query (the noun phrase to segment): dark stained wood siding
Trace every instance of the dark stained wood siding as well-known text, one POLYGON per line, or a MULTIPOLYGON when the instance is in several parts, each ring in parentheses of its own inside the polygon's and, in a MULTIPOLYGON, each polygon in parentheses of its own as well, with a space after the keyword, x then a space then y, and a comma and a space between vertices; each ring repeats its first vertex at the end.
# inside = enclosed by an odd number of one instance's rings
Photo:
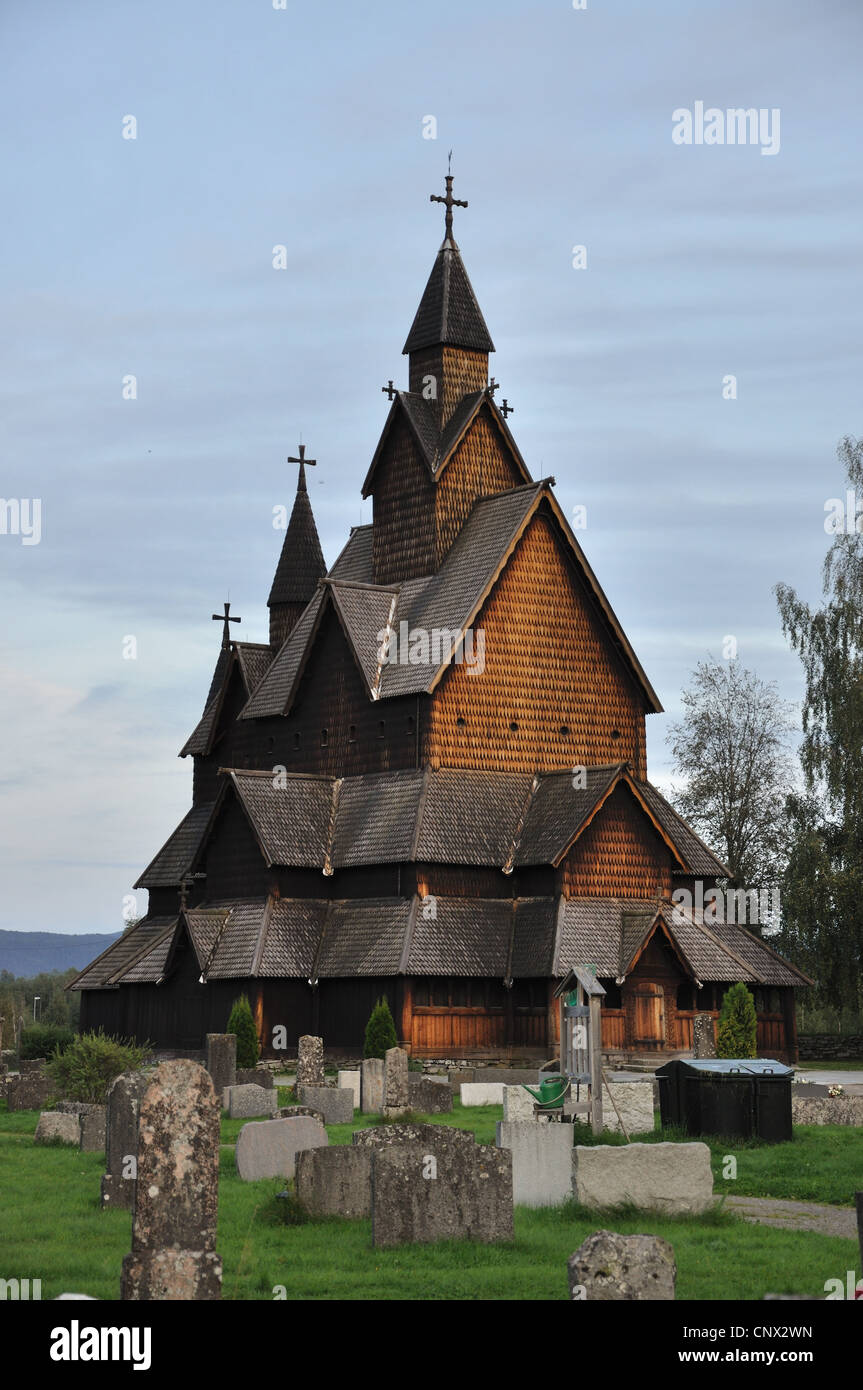
POLYGON ((464 395, 484 389, 488 380, 488 353, 458 348, 434 346, 411 353, 409 361, 409 388, 411 392, 423 395, 425 379, 430 376, 435 378, 440 418, 445 424, 464 395))
POLYGON ((235 797, 229 796, 225 801, 217 816, 212 835, 206 848, 203 863, 206 874, 207 900, 213 902, 232 898, 249 899, 266 897, 275 874, 267 867, 246 815, 235 797))
POLYGON ((376 584, 387 584, 432 573, 436 567, 434 484, 409 425, 402 414, 395 422, 386 443, 384 456, 380 459, 374 481, 373 577, 376 584))
POLYGON ((645 899, 671 895, 671 853, 664 841, 654 829, 626 786, 620 785, 611 794, 570 850, 564 863, 563 890, 569 897, 629 897, 645 899))

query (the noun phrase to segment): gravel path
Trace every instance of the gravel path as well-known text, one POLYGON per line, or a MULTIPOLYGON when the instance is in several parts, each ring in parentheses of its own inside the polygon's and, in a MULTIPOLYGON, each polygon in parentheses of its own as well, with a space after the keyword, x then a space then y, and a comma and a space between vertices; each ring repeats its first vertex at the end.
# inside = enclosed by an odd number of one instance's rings
POLYGON ((856 1214, 854 1210, 806 1202, 788 1200, 750 1197, 727 1197, 725 1207, 751 1222, 789 1229, 814 1231, 823 1234, 857 1240, 856 1214))

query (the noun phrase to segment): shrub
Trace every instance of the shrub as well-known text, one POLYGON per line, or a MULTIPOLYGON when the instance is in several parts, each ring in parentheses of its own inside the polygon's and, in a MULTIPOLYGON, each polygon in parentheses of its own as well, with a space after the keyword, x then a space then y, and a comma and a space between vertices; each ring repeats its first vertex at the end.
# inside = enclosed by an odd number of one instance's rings
POLYGON ((247 996, 243 994, 234 1002, 228 1022, 226 1032, 235 1034, 237 1038, 236 1064, 239 1069, 250 1069, 256 1067, 259 1057, 259 1043, 253 1015, 247 996))
POLYGON ((87 1103, 104 1104, 111 1084, 116 1077, 126 1072, 140 1070, 145 1056, 150 1049, 149 1042, 139 1046, 133 1039, 122 1039, 107 1035, 101 1030, 76 1036, 65 1050, 56 1049, 46 1068, 49 1075, 68 1099, 87 1103))
POLYGON ((756 1012, 753 997, 743 982, 738 982, 729 988, 724 997, 717 1028, 716 1050, 718 1058, 744 1058, 756 1056, 757 1027, 756 1012))
POLYGON ((399 1045, 393 1018, 385 995, 378 999, 372 1011, 366 1028, 363 1057, 384 1059, 386 1051, 399 1045))
POLYGON ((21 1035, 20 1060, 31 1060, 43 1057, 47 1059, 56 1051, 63 1052, 69 1047, 75 1036, 70 1028, 53 1024, 38 1024, 23 1029, 21 1035))

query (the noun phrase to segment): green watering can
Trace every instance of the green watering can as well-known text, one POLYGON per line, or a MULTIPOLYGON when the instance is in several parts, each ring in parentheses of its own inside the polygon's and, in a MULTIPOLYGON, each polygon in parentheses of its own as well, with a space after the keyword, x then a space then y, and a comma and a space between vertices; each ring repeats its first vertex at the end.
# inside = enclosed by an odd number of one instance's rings
POLYGON ((528 1091, 540 1105, 542 1108, 549 1109, 559 1108, 562 1104, 570 1084, 568 1079, 565 1075, 553 1074, 542 1080, 537 1090, 525 1084, 524 1089, 528 1091))

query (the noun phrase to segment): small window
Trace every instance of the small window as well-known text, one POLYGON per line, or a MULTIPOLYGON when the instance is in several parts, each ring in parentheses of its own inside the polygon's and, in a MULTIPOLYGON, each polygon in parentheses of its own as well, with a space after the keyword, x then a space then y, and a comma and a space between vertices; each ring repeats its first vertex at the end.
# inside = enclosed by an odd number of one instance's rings
POLYGON ((511 721, 509 725, 510 732, 517 732, 519 729, 519 725, 517 721, 511 721))
POLYGON ((385 720, 380 720, 378 727, 378 736, 383 739, 385 735, 385 720))
POLYGON ((352 724, 349 727, 349 742, 352 743, 356 741, 356 726, 352 724))
POLYGON ((296 731, 293 735, 293 748, 297 751, 300 747, 300 733, 296 731))
POLYGON ((570 731, 568 726, 564 724, 560 726, 560 735, 565 738, 569 736, 570 731))
POLYGON ((456 720, 456 725, 461 728, 466 727, 466 719, 462 716, 458 716, 456 720))
POLYGON ((619 729, 615 728, 611 730, 611 738, 616 741, 620 739, 621 733, 619 729))
POLYGON ((324 727, 321 731, 321 737, 320 742, 322 747, 328 746, 328 729, 324 727))

